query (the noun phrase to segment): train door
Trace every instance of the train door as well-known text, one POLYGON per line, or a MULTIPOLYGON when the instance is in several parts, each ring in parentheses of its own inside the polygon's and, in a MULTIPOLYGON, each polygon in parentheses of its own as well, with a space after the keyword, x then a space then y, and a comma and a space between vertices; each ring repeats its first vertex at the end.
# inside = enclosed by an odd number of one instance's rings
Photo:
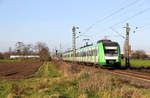
POLYGON ((95 56, 96 60, 95 58, 97 64, 98 62, 98 56, 99 50, 98 46, 96 46, 95 51, 95 56))
POLYGON ((95 59, 94 50, 96 48, 93 47, 91 51, 92 51, 92 63, 95 63, 95 59))

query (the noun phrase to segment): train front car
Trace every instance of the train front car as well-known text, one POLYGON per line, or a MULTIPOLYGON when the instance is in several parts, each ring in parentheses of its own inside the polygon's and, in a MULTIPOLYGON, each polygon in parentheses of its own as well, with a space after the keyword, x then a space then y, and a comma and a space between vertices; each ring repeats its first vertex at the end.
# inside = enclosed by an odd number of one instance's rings
POLYGON ((101 51, 99 55, 100 55, 100 60, 99 58, 100 64, 101 65, 106 67, 109 66, 107 67, 111 66, 116 67, 120 67, 121 65, 121 60, 120 55, 121 57, 120 48, 120 47, 118 43, 116 42, 106 41, 105 43, 105 41, 101 43, 100 46, 101 47, 100 51, 101 51))

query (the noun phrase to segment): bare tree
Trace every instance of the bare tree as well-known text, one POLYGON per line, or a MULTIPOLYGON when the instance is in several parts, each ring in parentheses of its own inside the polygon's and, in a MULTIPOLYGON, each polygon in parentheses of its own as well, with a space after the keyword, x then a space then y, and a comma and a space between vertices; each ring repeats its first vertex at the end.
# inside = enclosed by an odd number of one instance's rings
POLYGON ((48 48, 46 44, 47 43, 41 42, 37 42, 35 46, 35 49, 39 52, 44 48, 48 48))
POLYGON ((3 55, 3 58, 6 59, 10 59, 10 54, 7 52, 6 51, 3 55))
POLYGON ((33 45, 31 44, 26 44, 28 45, 24 45, 23 52, 24 55, 28 55, 33 54, 33 45))
POLYGON ((17 42, 15 45, 17 54, 22 54, 23 50, 25 46, 26 45, 22 42, 17 42))

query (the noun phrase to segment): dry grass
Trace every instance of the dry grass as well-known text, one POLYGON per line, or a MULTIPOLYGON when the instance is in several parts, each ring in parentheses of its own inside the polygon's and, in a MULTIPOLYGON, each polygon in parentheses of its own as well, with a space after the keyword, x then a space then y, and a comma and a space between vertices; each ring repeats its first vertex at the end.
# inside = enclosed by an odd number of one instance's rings
POLYGON ((81 93, 79 97, 80 98, 98 97, 103 98, 137 98, 148 98, 147 96, 142 94, 140 89, 136 88, 137 87, 130 86, 123 82, 118 80, 117 78, 112 76, 113 75, 108 75, 100 73, 97 73, 97 70, 91 69, 92 68, 86 69, 83 70, 83 69, 75 64, 71 64, 62 62, 57 62, 55 65, 55 67, 59 69, 64 75, 65 73, 65 80, 64 77, 60 79, 60 82, 65 81, 69 79, 71 80, 69 81, 73 81, 78 79, 78 89, 81 93))
POLYGON ((64 76, 72 76, 72 75, 80 73, 81 69, 81 68, 78 67, 73 65, 73 64, 66 63, 62 62, 52 61, 54 62, 52 62, 54 66, 55 64, 55 66, 60 72, 64 74, 64 76))
POLYGON ((107 75, 107 77, 103 75, 91 74, 93 75, 88 76, 90 77, 84 80, 79 83, 79 90, 83 90, 89 92, 93 91, 92 92, 99 90, 106 89, 104 88, 108 89, 112 89, 113 84, 109 77, 107 75))
POLYGON ((130 86, 125 85, 120 82, 115 78, 109 75, 101 74, 94 74, 88 73, 89 75, 89 77, 80 82, 78 86, 79 90, 80 91, 84 93, 94 93, 98 95, 96 96, 101 96, 103 98, 118 98, 119 95, 122 98, 147 98, 146 96, 142 95, 138 89, 133 87, 128 87, 130 86))

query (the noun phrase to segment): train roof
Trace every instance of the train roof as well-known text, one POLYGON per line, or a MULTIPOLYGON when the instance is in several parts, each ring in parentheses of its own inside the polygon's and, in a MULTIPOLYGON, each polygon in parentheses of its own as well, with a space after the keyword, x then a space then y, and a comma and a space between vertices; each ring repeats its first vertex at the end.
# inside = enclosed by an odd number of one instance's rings
MULTIPOLYGON (((120 45, 116 42, 114 42, 110 40, 101 40, 97 41, 97 44, 95 44, 93 46, 93 44, 81 47, 78 49, 75 50, 78 51, 89 48, 94 47, 99 45, 99 43, 103 43, 104 46, 109 46, 109 45, 113 46, 120 45)), ((64 52, 66 53, 72 53, 72 50, 68 51, 64 52)))
POLYGON ((104 46, 105 45, 108 45, 115 46, 119 44, 116 42, 114 42, 110 40, 104 39, 106 40, 101 40, 97 41, 97 44, 102 42, 104 46))
POLYGON ((103 43, 113 42, 111 40, 105 39, 103 40, 101 40, 97 41, 97 44, 102 42, 103 43))

